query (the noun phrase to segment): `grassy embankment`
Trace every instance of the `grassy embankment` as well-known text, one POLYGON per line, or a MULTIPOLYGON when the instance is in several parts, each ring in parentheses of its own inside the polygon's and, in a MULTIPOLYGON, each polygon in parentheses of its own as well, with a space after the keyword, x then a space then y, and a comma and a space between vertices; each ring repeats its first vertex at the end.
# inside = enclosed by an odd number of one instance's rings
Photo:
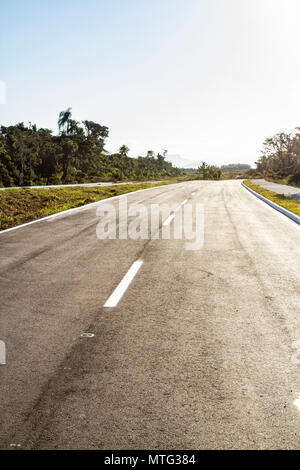
POLYGON ((247 180, 243 183, 250 188, 266 198, 292 212, 298 216, 300 216, 300 204, 297 200, 268 190, 260 186, 255 184, 251 180, 247 180))
POLYGON ((0 191, 0 231, 9 228, 63 211, 81 206, 104 199, 122 194, 139 190, 178 182, 174 179, 165 182, 155 183, 126 184, 117 186, 95 187, 77 187, 55 188, 31 189, 9 189, 0 191))

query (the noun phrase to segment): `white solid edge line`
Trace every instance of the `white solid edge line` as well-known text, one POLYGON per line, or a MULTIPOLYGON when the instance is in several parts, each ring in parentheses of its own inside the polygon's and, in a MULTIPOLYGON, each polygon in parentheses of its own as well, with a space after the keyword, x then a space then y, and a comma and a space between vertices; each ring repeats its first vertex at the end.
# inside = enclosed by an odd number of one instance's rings
POLYGON ((279 217, 284 221, 298 230, 300 230, 300 226, 295 222, 291 219, 290 219, 285 215, 274 208, 259 198, 249 191, 240 183, 241 188, 253 199, 264 207, 269 210, 275 215, 279 217))
MULTIPOLYGON (((134 193, 138 193, 143 191, 147 191, 159 188, 173 186, 173 184, 166 185, 161 185, 150 188, 147 188, 136 191, 132 191, 124 194, 107 198, 75 208, 73 208, 43 217, 27 223, 23 224, 7 229, 0 231, 0 235, 11 231, 15 230, 43 221, 55 218, 55 217, 67 215, 71 213, 78 212, 91 208, 92 206, 99 205, 102 203, 127 196, 134 193)), ((185 184, 184 183, 177 183, 178 185, 185 184)))
POLYGON ((163 226, 168 226, 166 225, 170 224, 170 222, 174 219, 175 215, 176 214, 172 214, 163 222, 163 226))
POLYGON ((142 259, 134 262, 119 284, 111 295, 108 299, 104 305, 104 307, 115 307, 123 296, 130 284, 139 270, 143 263, 142 259))

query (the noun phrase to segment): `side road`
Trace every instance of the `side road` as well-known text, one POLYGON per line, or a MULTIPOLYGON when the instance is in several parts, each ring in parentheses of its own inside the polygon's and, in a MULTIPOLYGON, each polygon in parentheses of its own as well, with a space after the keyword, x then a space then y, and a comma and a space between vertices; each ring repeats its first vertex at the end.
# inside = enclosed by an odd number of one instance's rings
POLYGON ((264 179, 254 179, 256 180, 252 180, 252 183, 256 184, 266 189, 274 192, 278 194, 282 194, 288 197, 290 197, 300 201, 300 188, 297 188, 292 186, 281 184, 271 182, 267 181, 264 179))

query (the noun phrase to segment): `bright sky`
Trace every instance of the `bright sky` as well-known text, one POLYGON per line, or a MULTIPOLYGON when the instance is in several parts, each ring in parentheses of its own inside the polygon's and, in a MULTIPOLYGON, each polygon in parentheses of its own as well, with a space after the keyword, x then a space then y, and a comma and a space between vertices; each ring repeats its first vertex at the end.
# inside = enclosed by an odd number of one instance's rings
POLYGON ((0 79, 6 84, 6 103, 0 106, 0 124, 6 125, 30 121, 57 131, 58 112, 71 106, 73 110, 73 118, 78 120, 89 119, 110 127, 110 133, 107 148, 113 152, 122 144, 129 145, 132 155, 145 154, 148 149, 159 151, 166 148, 170 154, 196 163, 202 160, 217 164, 236 162, 252 164, 257 158, 264 138, 282 130, 290 130, 300 125, 300 0, 41 0, 2 0, 0 23, 0 79))

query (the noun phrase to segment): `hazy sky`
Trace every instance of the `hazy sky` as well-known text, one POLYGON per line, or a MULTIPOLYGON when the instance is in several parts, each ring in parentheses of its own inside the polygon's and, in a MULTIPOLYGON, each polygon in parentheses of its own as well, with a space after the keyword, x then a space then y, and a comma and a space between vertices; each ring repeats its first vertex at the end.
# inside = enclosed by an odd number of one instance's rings
POLYGON ((236 162, 253 163, 258 156, 264 138, 277 132, 300 126, 300 0, 2 0, 0 24, 0 79, 6 83, 6 103, 0 106, 0 124, 6 125, 30 121, 57 131, 57 119, 59 111, 72 106, 74 120, 90 119, 109 127, 111 133, 106 147, 113 152, 122 144, 129 145, 132 155, 145 154, 148 149, 159 151, 165 148, 184 159, 195 161, 205 160, 217 164, 236 162))

